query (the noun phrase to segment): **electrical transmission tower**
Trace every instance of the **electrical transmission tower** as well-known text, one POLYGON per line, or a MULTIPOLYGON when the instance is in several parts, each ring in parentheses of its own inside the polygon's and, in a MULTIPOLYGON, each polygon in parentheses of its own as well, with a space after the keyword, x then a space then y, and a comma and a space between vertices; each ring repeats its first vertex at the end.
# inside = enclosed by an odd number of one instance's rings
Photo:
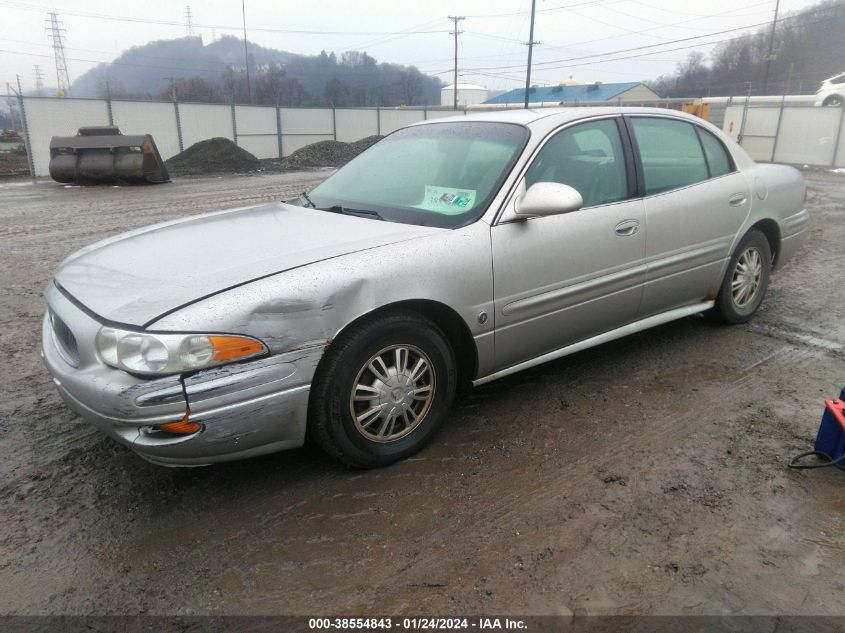
POLYGON ((64 96, 68 96, 70 91, 70 81, 64 51, 64 40, 66 31, 56 12, 48 12, 49 20, 47 20, 47 27, 48 35, 51 40, 54 54, 57 78, 57 86, 60 94, 64 96))
POLYGON ((42 96, 44 84, 42 70, 41 72, 40 65, 33 65, 33 71, 36 89, 37 96, 42 96))
POLYGON ((195 37, 192 12, 190 5, 186 5, 184 15, 185 19, 186 37, 195 37))

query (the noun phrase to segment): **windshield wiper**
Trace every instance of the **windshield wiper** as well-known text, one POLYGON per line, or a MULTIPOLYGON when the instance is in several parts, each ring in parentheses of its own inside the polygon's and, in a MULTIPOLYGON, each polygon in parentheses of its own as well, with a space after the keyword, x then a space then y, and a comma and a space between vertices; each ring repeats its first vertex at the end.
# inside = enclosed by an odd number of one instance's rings
POLYGON ((306 192, 302 192, 301 197, 302 198, 306 201, 311 208, 317 208, 306 192))
POLYGON ((320 210, 324 211, 362 217, 369 217, 383 221, 386 219, 377 212, 372 210, 350 208, 339 205, 334 205, 320 210))

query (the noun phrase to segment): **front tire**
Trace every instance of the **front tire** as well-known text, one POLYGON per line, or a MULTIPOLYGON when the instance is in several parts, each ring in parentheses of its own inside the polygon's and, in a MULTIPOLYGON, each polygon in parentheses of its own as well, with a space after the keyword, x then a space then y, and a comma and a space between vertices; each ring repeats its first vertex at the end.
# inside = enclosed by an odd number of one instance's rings
POLYGON ((771 270, 772 254, 768 240, 764 234, 756 229, 752 229, 743 237, 732 256, 715 303, 714 310, 719 319, 727 323, 736 324, 748 321, 757 310, 763 301, 768 286, 771 270))
POLYGON ((431 321, 411 311, 399 311, 367 320, 353 326, 332 344, 318 367, 309 400, 309 432, 321 448, 333 457, 353 467, 368 468, 389 464, 417 452, 430 441, 448 414, 454 399, 457 379, 453 352, 444 333, 431 321))

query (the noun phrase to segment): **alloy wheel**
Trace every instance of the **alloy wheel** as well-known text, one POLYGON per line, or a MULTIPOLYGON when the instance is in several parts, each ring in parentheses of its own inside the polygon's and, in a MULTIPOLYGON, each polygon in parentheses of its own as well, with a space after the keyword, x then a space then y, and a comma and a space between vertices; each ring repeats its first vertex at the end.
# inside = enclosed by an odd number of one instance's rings
POLYGON ((407 435, 420 425, 431 407, 436 387, 436 378, 432 362, 424 352, 415 346, 400 344, 384 348, 370 358, 359 371, 354 382, 349 402, 350 410, 356 429, 367 439, 378 442, 392 442, 407 435))
POLYGON ((750 304, 756 297, 761 284, 763 273, 763 260, 760 251, 755 247, 749 247, 738 258, 732 277, 731 290, 733 301, 737 308, 743 308, 750 304))

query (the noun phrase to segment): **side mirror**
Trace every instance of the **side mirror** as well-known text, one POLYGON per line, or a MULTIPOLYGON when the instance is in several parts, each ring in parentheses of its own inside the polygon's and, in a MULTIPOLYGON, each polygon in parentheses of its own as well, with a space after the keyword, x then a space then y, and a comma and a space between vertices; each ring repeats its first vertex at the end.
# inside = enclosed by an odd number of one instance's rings
POLYGON ((582 195, 574 188, 564 184, 552 182, 537 182, 530 187, 516 199, 514 207, 514 216, 518 219, 523 219, 568 213, 579 210, 583 205, 582 195))

